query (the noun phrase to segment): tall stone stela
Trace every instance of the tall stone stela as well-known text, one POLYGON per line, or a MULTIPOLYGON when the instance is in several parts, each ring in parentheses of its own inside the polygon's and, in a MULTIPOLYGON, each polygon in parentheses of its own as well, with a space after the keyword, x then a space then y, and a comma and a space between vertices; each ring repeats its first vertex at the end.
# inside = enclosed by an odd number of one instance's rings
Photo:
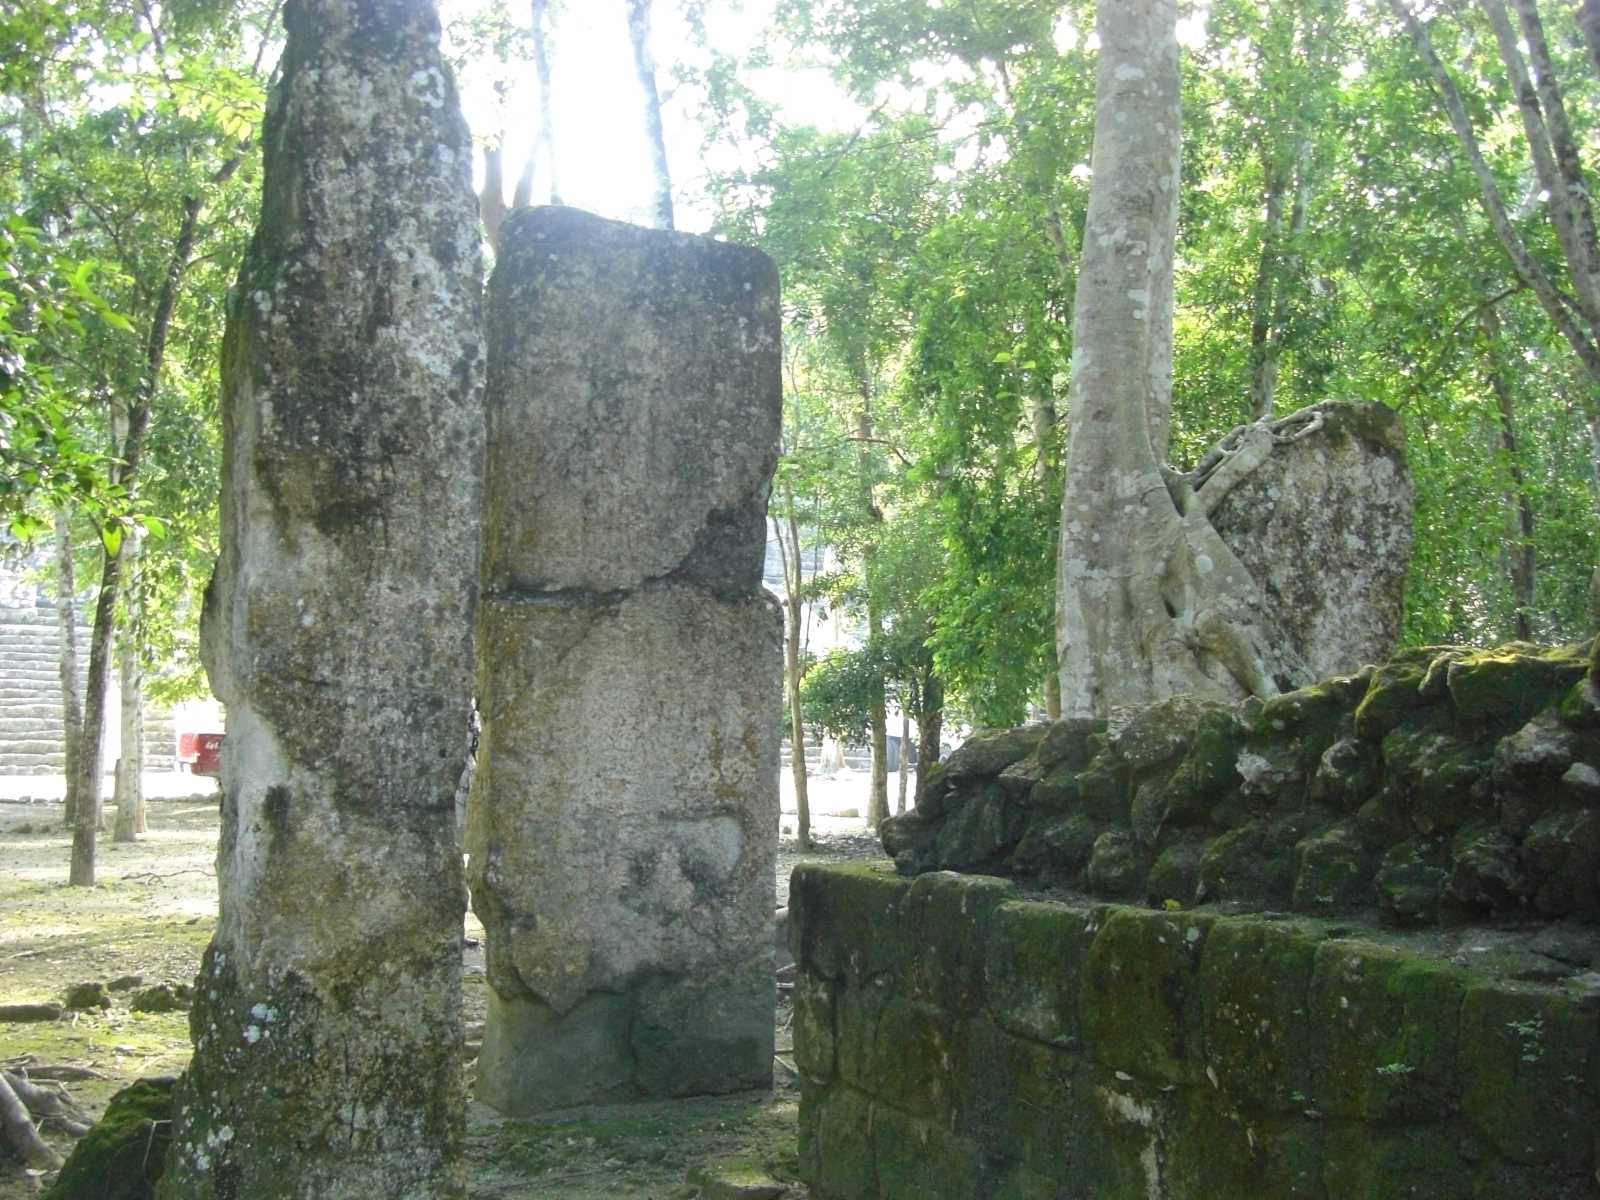
POLYGON ((452 796, 466 756, 483 446, 480 250, 468 136, 438 44, 438 22, 430 0, 287 0, 283 73, 268 108, 262 217, 231 299, 224 351, 222 551, 202 622, 206 668, 227 712, 217 932, 204 958, 191 1022, 196 1054, 179 1090, 175 1142, 160 1197, 242 1200, 347 1197, 428 1200, 462 1195, 460 948, 465 899, 452 796))
POLYGON ((780 433, 780 323, 775 268, 760 252, 681 234, 643 230, 559 207, 515 213, 504 227, 489 302, 488 452, 477 678, 483 725, 468 828, 473 906, 485 925, 491 1001, 479 1065, 479 1098, 506 1113, 525 1113, 589 1102, 734 1091, 770 1082, 774 1008, 772 965, 781 658, 779 614, 761 586, 766 504, 780 433))

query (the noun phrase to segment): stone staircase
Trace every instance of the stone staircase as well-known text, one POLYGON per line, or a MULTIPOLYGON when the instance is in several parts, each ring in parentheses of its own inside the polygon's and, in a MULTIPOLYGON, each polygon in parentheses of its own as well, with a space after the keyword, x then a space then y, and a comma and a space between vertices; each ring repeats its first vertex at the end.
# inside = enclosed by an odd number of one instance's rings
MULTIPOLYGON (((59 774, 64 770, 59 675, 59 639, 55 612, 51 609, 0 607, 0 775, 59 774)), ((145 718, 145 770, 172 770, 175 747, 175 734, 171 717, 148 709, 145 718)), ((79 694, 86 670, 90 629, 79 627, 79 694)), ((107 714, 114 723, 116 713, 107 714)))

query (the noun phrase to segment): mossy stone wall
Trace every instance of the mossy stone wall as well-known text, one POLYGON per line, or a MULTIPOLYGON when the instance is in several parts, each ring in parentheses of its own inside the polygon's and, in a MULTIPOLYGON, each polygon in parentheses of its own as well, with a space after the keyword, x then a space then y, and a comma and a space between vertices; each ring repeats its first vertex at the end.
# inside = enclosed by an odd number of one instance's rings
POLYGON ((905 875, 940 869, 993 873, 1104 899, 1188 905, 1221 901, 1315 914, 1361 914, 1395 926, 1428 927, 1486 921, 1570 919, 1600 925, 1600 668, 1590 645, 1553 647, 1514 644, 1490 650, 1435 646, 1404 650, 1382 665, 1274 697, 1231 705, 1181 696, 1149 707, 1117 730, 1086 720, 1031 725, 977 736, 925 775, 914 812, 885 822, 883 843, 905 875))
POLYGON ((795 1054, 802 1076, 800 1169, 817 1200, 1063 1200, 1416 1197, 1566 1200, 1600 1195, 1596 1158, 1600 1124, 1600 979, 1592 974, 1551 985, 1508 980, 1454 960, 1420 935, 1354 932, 1325 920, 1028 901, 1006 880, 939 872, 904 880, 885 868, 803 866, 794 873, 790 924, 796 957, 795 1054))

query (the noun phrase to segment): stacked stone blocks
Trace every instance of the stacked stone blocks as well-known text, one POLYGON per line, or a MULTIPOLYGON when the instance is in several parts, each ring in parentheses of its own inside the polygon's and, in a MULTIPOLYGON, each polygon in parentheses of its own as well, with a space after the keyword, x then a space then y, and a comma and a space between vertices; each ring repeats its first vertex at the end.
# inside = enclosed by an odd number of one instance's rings
POLYGON ((468 829, 473 906, 485 925, 491 999, 479 1070, 479 1097, 506 1112, 529 1112, 594 1101, 739 1090, 770 1081, 774 998, 771 974, 780 652, 778 614, 761 587, 765 504, 776 456, 780 403, 776 271, 754 250, 609 222, 567 208, 515 213, 503 229, 489 305, 488 447, 483 580, 477 647, 482 734, 468 829))
POLYGON ((799 867, 790 897, 796 957, 796 1057, 802 1072, 801 1172, 819 1200, 914 1196, 937 1199, 1276 1196, 1559 1197, 1592 1197, 1600 1110, 1600 980, 1574 972, 1560 984, 1516 982, 1473 969, 1470 940, 1455 958, 1417 940, 1366 937, 1326 921, 1025 901, 1008 881, 940 872, 905 881, 879 867, 799 867))

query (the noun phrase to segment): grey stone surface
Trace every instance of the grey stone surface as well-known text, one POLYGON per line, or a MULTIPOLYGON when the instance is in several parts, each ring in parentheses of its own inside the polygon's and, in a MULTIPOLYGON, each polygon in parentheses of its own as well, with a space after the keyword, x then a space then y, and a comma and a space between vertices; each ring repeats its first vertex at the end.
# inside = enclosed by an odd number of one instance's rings
POLYGON ((491 343, 489 426, 492 464, 487 483, 484 547, 485 578, 501 589, 606 592, 673 575, 738 597, 756 584, 764 555, 766 499, 777 454, 780 319, 775 269, 761 252, 685 235, 646 230, 565 208, 541 208, 514 213, 504 227, 489 313, 491 343), (538 404, 538 420, 527 420, 513 397, 538 404))
POLYGON ((1293 416, 1315 418, 1316 429, 1301 436, 1294 428, 1263 463, 1230 490, 1212 515, 1215 528, 1264 591, 1278 621, 1316 679, 1345 674, 1388 658, 1398 641, 1411 542, 1412 492, 1406 461, 1404 431, 1399 414, 1379 404, 1325 402, 1293 416))
POLYGON ((468 137, 438 45, 438 23, 429 0, 289 0, 284 68, 267 114, 262 220, 231 298, 224 354, 222 548, 202 627, 211 685, 228 710, 219 865, 220 922, 195 991, 195 1058, 180 1088, 173 1154, 161 1196, 255 1198, 362 1196, 427 1200, 461 1195, 460 942, 465 897, 451 801, 465 757, 482 483, 480 259, 468 137))
POLYGON ((474 910, 483 919, 492 996, 479 1072, 480 1098, 506 1112, 525 1113, 604 1099, 723 1092, 769 1081, 773 1033, 772 937, 781 659, 778 614, 760 586, 766 495, 775 459, 780 409, 776 274, 761 254, 684 235, 645 231, 558 207, 515 214, 505 225, 490 301, 489 444, 482 603, 478 626, 478 696, 483 725, 467 831, 474 910))

